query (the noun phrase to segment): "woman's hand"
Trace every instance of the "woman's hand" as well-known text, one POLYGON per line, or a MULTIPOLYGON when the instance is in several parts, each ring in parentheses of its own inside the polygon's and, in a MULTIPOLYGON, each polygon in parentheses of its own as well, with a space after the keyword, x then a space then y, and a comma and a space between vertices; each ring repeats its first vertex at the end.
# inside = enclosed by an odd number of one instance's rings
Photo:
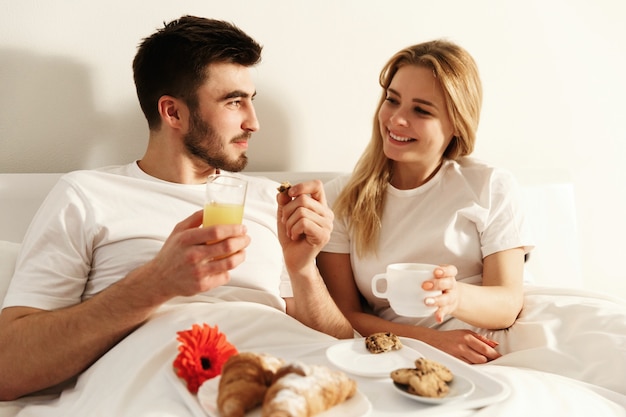
POLYGON ((441 350, 470 364, 483 364, 498 358, 502 355, 494 349, 498 343, 470 330, 463 329, 446 331, 433 330, 426 338, 422 338, 423 341, 441 350))
POLYGON ((456 281, 456 276, 458 272, 456 267, 452 265, 441 265, 434 270, 434 279, 424 282, 421 287, 427 290, 441 290, 442 294, 435 297, 430 297, 425 300, 426 305, 436 306, 435 318, 440 324, 448 314, 474 327, 488 329, 504 329, 513 325, 523 306, 523 258, 524 252, 522 248, 515 248, 494 253, 483 259, 482 284, 476 285, 456 281))
POLYGON ((435 313, 435 317, 438 323, 442 323, 446 315, 452 315, 458 306, 460 298, 460 287, 455 279, 458 272, 456 267, 452 265, 442 265, 434 270, 434 280, 425 281, 422 285, 423 289, 429 291, 442 291, 441 295, 434 297, 430 297, 425 300, 425 303, 430 306, 437 306, 438 308, 435 313))

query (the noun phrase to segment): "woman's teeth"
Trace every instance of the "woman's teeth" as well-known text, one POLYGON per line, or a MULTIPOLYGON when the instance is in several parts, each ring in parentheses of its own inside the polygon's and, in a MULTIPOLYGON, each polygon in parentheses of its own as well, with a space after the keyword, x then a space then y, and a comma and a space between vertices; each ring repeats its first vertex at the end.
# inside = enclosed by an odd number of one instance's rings
POLYGON ((396 141, 405 142, 413 141, 414 139, 408 137, 404 137, 398 136, 394 134, 391 132, 389 132, 390 137, 396 141))

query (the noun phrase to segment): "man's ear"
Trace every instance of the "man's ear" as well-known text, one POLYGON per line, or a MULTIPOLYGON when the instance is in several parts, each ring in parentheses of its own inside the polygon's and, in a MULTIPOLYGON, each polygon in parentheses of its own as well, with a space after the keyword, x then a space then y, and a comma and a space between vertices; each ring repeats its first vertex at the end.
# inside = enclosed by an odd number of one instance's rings
POLYGON ((180 100, 170 96, 164 95, 158 100, 158 108, 162 123, 173 129, 186 130, 188 110, 187 106, 180 100))

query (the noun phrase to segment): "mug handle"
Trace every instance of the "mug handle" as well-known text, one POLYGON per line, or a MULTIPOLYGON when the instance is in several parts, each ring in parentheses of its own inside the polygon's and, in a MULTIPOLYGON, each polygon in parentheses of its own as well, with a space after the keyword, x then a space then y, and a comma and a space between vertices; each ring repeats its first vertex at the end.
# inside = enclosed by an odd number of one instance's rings
POLYGON ((387 285, 384 292, 382 292, 378 291, 377 286, 378 281, 385 279, 386 281, 386 273, 379 273, 381 274, 376 274, 373 278, 371 283, 371 287, 373 294, 379 298, 386 298, 387 290, 387 285))

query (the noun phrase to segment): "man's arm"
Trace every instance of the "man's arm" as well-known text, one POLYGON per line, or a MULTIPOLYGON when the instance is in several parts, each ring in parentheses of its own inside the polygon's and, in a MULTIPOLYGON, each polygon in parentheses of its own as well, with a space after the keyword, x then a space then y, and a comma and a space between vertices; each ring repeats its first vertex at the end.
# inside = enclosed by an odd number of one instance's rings
POLYGON ((148 298, 136 299, 127 292, 133 279, 129 276, 86 302, 71 307, 53 311, 40 310, 24 307, 12 307, 4 309, 0 315, 0 370, 3 376, 0 380, 0 400, 10 400, 58 384, 79 374, 146 319, 155 307, 148 298))
POLYGON ((176 296, 186 296, 209 290, 229 282, 229 271, 244 261, 244 251, 250 241, 244 225, 228 225, 206 228, 198 228, 202 221, 202 211, 198 211, 177 225, 155 258, 148 263, 132 271, 124 278, 85 302, 55 311, 46 311, 23 307, 12 307, 4 309, 0 316, 0 400, 10 400, 64 382, 80 373, 112 347, 141 324, 163 303, 176 296), (207 246, 206 242, 216 242, 207 246))
POLYGON ((294 298, 286 300, 288 314, 310 327, 339 338, 353 338, 353 328, 331 298, 315 264, 315 258, 330 238, 334 216, 326 202, 323 186, 320 181, 310 181, 295 185, 277 196, 278 206, 278 228, 279 240, 283 249, 286 267, 291 280, 294 298))

